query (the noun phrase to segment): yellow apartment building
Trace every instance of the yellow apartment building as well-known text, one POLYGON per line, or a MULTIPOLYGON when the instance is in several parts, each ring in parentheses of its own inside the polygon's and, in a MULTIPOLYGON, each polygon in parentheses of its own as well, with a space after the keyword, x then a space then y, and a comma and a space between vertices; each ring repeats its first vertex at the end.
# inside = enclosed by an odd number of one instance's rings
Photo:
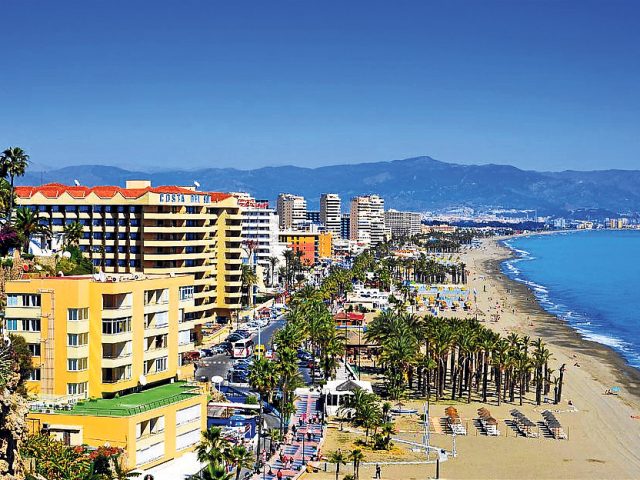
POLYGON ((185 311, 185 315, 197 325, 217 321, 223 323, 231 320, 240 308, 241 294, 241 258, 242 250, 241 215, 236 197, 223 193, 197 191, 193 188, 170 186, 152 187, 149 181, 127 181, 125 188, 113 186, 99 186, 93 187, 47 184, 35 187, 24 186, 16 187, 16 203, 37 211, 41 223, 47 224, 55 236, 61 235, 66 224, 77 222, 83 225, 83 235, 78 246, 96 267, 107 273, 190 274, 194 276, 194 304, 185 311))
POLYGON ((182 364, 182 354, 194 348, 195 322, 184 315, 194 303, 194 275, 179 275, 113 274, 109 277, 91 276, 31 278, 6 282, 7 304, 5 314, 5 327, 10 332, 24 337, 33 356, 33 374, 27 384, 28 390, 38 396, 38 401, 32 403, 29 418, 33 431, 47 430, 71 445, 84 443, 97 446, 107 443, 125 448, 130 467, 148 466, 174 458, 197 443, 201 430, 206 427, 206 396, 197 389, 175 380, 193 375, 193 366, 182 364))

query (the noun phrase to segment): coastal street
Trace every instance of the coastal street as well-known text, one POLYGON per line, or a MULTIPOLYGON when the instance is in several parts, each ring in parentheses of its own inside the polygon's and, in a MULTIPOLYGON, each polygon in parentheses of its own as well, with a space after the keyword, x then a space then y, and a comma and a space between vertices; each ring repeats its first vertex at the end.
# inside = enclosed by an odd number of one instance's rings
MULTIPOLYGON (((208 382, 214 376, 219 376, 226 380, 228 372, 232 365, 233 360, 229 354, 223 353, 203 358, 198 361, 199 368, 197 369, 195 374, 197 379, 206 376, 208 382)), ((284 316, 280 316, 261 331, 261 344, 268 345, 274 333, 284 325, 284 316)), ((257 345, 258 342, 258 335, 256 331, 251 337, 257 345)), ((241 329, 244 324, 240 324, 241 329)))

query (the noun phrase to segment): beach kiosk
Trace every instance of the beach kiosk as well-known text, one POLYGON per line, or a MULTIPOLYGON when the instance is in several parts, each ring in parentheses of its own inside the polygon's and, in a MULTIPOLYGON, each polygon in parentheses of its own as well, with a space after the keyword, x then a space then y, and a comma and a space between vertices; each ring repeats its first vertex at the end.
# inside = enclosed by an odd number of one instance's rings
POLYGON ((324 401, 324 412, 325 416, 333 416, 337 415, 337 411, 346 403, 346 398, 353 395, 356 390, 363 389, 369 392, 373 392, 370 382, 357 380, 343 380, 331 380, 326 383, 322 390, 322 394, 324 401))

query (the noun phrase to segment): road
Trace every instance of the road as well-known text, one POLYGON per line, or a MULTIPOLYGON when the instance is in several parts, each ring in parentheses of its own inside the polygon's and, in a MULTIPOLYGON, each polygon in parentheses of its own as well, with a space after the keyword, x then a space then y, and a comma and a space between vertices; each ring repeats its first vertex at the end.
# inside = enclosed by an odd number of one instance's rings
MULTIPOLYGON (((226 380, 228 371, 231 367, 233 360, 229 354, 218 354, 211 357, 207 357, 199 360, 199 367, 196 371, 196 378, 199 379, 205 375, 209 381, 214 376, 219 376, 226 380)), ((268 346, 273 334, 284 325, 284 316, 280 316, 261 331, 261 343, 268 346)), ((257 332, 251 337, 257 345, 257 332)), ((242 323, 240 327, 242 330, 242 323)))

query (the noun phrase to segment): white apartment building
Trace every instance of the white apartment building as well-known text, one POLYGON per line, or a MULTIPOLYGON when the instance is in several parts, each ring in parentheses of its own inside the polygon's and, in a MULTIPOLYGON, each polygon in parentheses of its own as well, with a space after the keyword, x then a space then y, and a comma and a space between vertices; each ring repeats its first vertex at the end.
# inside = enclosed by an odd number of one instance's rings
POLYGON ((279 194, 277 201, 277 214, 279 218, 279 223, 280 229, 285 230, 293 229, 307 222, 307 204, 305 198, 301 196, 290 194, 279 194))
POLYGON ((391 209, 384 212, 385 224, 390 231, 393 237, 412 236, 421 233, 421 215, 415 212, 399 211, 391 209))
POLYGON ((320 202, 320 221, 325 227, 327 231, 332 233, 334 239, 341 239, 341 200, 339 194, 325 193, 321 195, 320 202))
POLYGON ((257 200, 249 194, 244 192, 233 192, 232 195, 237 198, 240 209, 242 230, 243 248, 242 258, 248 261, 252 250, 253 262, 263 268, 265 272, 270 270, 270 265, 269 258, 276 255, 275 248, 278 241, 278 216, 275 210, 270 208, 268 200, 257 200))
POLYGON ((384 213, 384 199, 377 195, 365 195, 351 198, 350 211, 350 239, 373 246, 384 241, 386 236, 386 231, 384 213))

